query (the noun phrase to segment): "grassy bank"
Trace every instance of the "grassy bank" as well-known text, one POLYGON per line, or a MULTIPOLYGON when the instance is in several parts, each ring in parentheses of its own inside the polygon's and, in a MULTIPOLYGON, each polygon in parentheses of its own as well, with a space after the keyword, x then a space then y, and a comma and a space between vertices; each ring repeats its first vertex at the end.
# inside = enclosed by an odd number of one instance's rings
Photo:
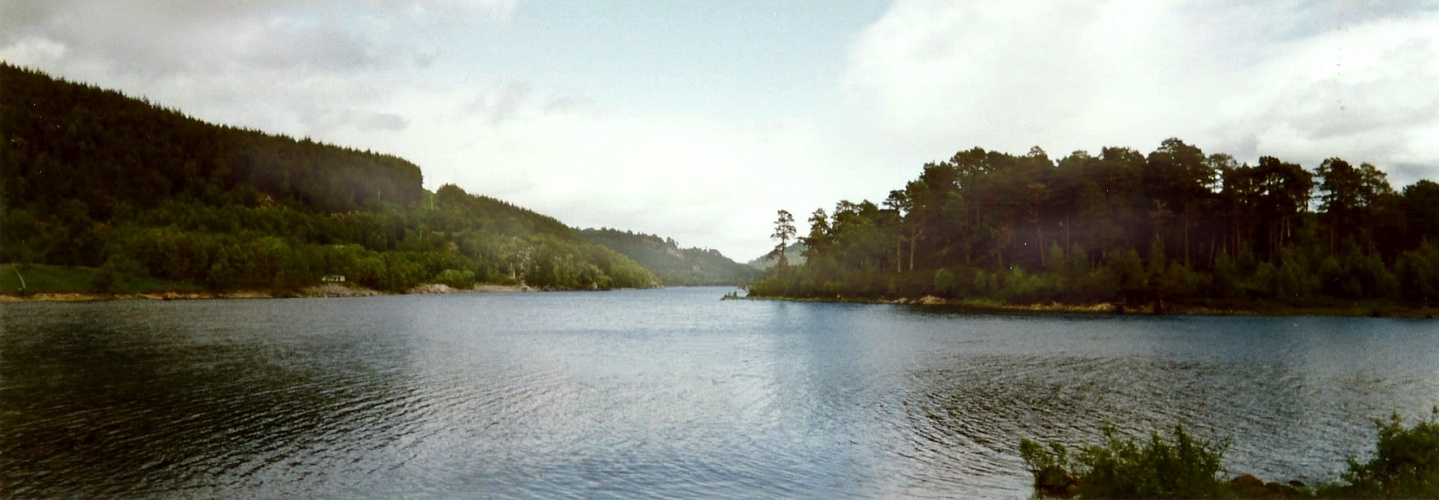
POLYGON ((97 268, 52 266, 40 264, 24 265, 5 264, 0 266, 0 293, 15 296, 58 294, 82 294, 117 295, 175 293, 203 293, 205 288, 196 285, 122 273, 101 273, 97 268))
POLYGON ((383 292, 352 284, 330 283, 293 289, 243 289, 213 290, 193 284, 162 280, 151 277, 115 273, 105 276, 105 272, 96 268, 37 265, 17 266, 0 264, 0 299, 6 302, 25 301, 168 300, 264 298, 327 297, 360 297, 397 293, 424 294, 523 292, 539 290, 523 285, 476 284, 471 287, 454 288, 444 284, 426 283, 398 292, 383 292))

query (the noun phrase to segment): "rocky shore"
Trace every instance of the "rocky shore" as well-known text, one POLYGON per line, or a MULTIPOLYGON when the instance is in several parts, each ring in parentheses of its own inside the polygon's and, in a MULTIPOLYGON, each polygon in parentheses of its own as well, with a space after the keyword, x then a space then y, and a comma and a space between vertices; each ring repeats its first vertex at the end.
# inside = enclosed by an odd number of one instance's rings
POLYGON ((1231 306, 1227 307, 1164 302, 1132 304, 1117 303, 1077 304, 1056 303, 1009 304, 993 300, 951 299, 927 295, 913 298, 881 299, 847 298, 843 297, 827 298, 755 297, 726 297, 731 299, 774 300, 805 302, 875 303, 927 307, 943 308, 978 313, 1038 313, 1192 315, 1239 316, 1314 316, 1387 317, 1432 319, 1439 316, 1439 307, 1372 307, 1365 304, 1344 304, 1332 306, 1293 306, 1282 304, 1254 303, 1246 307, 1231 306))

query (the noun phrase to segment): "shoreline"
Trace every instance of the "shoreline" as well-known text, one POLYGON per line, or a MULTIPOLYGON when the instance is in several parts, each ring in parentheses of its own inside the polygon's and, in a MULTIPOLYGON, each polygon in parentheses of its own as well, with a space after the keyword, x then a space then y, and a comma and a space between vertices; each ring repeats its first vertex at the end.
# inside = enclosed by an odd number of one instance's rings
MULTIPOLYGON (((1005 304, 990 300, 950 299, 927 295, 919 298, 874 299, 844 297, 833 298, 725 296, 720 300, 737 300, 836 303, 883 304, 980 314, 1074 314, 1130 316, 1171 316, 1376 317, 1422 319, 1439 319, 1439 307, 1410 307, 1401 305, 1356 303, 1339 306, 1301 306, 1277 304, 1249 308, 1200 304, 1166 303, 1157 312, 1153 303, 1128 306, 1111 302, 1091 304, 1067 304, 1055 302, 1026 304, 1005 304)), ((523 293, 571 290, 535 288, 523 285, 478 284, 468 289, 456 289, 443 284, 421 284, 402 292, 382 291, 362 287, 333 284, 304 287, 296 292, 277 292, 262 290, 237 290, 221 292, 199 291, 177 291, 107 294, 87 292, 46 292, 23 295, 0 293, 0 303, 38 302, 93 302, 119 300, 203 300, 313 298, 346 298, 391 295, 413 295, 523 293)))
POLYGON ((333 284, 304 287, 296 292, 277 292, 261 290, 239 290, 220 292, 198 291, 177 291, 105 294, 89 292, 45 292, 23 295, 8 293, 0 294, 0 302, 8 303, 31 302, 91 302, 121 300, 163 300, 273 299, 298 298, 342 298, 390 295, 464 294, 473 293, 520 293, 546 291, 523 285, 501 285, 489 284, 477 285, 469 289, 457 289, 441 284, 423 284, 402 292, 390 292, 333 284))
POLYGON ((734 297, 740 300, 841 303, 886 304, 985 314, 992 313, 1073 314, 1131 316, 1253 316, 1284 317, 1314 316, 1319 317, 1376 317, 1422 319, 1433 319, 1439 316, 1439 307, 1411 307, 1399 305, 1351 304, 1343 306, 1301 306, 1276 304, 1253 308, 1177 303, 1165 303, 1157 312, 1153 303, 1127 306, 1111 302, 1092 304, 1067 304, 1055 302, 1026 304, 1006 304, 985 300, 948 299, 927 295, 919 298, 873 299, 838 297, 832 299, 787 297, 734 297))

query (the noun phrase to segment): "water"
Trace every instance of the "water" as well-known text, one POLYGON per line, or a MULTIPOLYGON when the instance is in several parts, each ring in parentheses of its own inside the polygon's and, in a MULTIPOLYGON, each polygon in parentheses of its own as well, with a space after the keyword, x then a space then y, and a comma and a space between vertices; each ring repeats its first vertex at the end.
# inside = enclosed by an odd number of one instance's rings
POLYGON ((1284 480, 1336 479, 1346 457, 1372 448, 1374 419, 1398 411, 1414 420, 1439 403, 1439 323, 1424 320, 1307 318, 1044 316, 977 316, 885 305, 718 301, 722 287, 636 291, 270 300, 5 304, 0 342, 0 490, 6 497, 646 497, 1029 497, 1029 480, 1016 453, 1020 437, 1093 441, 1105 421, 1135 433, 1182 423, 1201 436, 1235 439, 1226 459, 1231 470, 1284 480))

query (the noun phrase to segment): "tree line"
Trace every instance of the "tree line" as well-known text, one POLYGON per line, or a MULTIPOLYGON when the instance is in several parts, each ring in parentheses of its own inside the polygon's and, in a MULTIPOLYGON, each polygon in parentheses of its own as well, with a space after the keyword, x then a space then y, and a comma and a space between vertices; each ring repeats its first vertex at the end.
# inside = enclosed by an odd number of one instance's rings
POLYGON ((318 283, 324 275, 345 275, 349 281, 378 289, 403 291, 420 283, 441 282, 464 288, 479 282, 558 288, 647 287, 658 281, 651 273, 615 251, 583 241, 578 232, 557 220, 447 184, 432 193, 423 188, 420 168, 397 157, 207 123, 113 91, 56 79, 36 71, 0 64, 0 135, 5 142, 0 160, 0 262, 96 267, 100 289, 117 276, 148 276, 223 290, 237 288, 293 289, 318 283))
MULTIPOLYGON (((1037 147, 1020 156, 977 148, 960 151, 947 160, 924 165, 918 178, 891 192, 882 203, 841 201, 829 212, 819 208, 810 214, 804 266, 791 270, 781 270, 753 285, 751 293, 776 296, 865 298, 930 295, 1024 302, 1216 302, 1264 299, 1300 304, 1356 299, 1436 304, 1439 291, 1439 184, 1425 179, 1396 191, 1379 168, 1330 157, 1313 170, 1266 155, 1254 165, 1238 162, 1230 154, 1206 154, 1197 147, 1171 137, 1148 156, 1130 148, 1106 147, 1096 156, 1081 150, 1055 161, 1037 147)), ((774 236, 783 245, 793 233, 791 216, 782 210, 774 236)))

